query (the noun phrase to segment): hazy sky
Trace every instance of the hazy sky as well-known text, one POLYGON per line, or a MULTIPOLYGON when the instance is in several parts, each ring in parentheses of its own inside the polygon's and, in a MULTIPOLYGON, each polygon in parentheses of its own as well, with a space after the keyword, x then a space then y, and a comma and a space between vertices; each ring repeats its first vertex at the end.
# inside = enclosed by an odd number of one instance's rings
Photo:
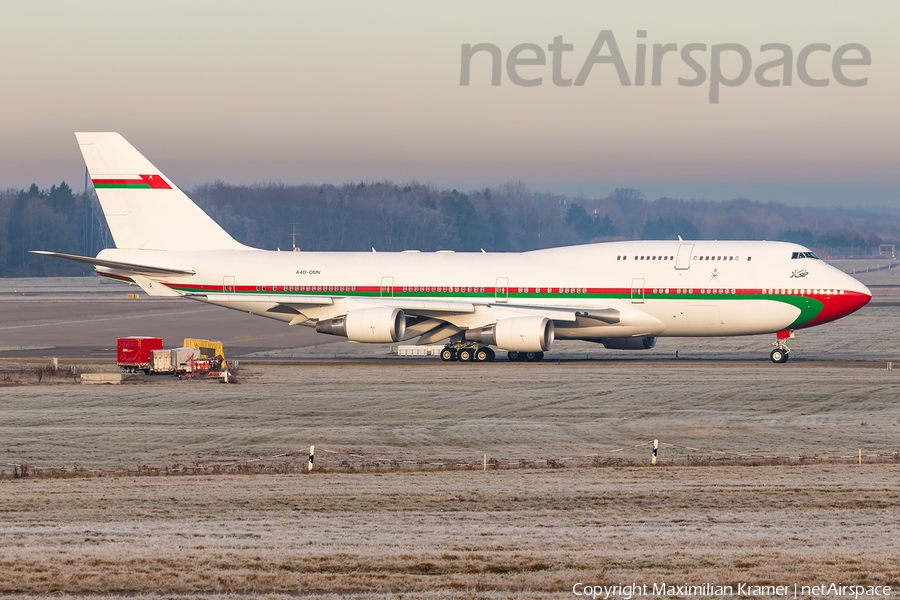
MULTIPOLYGON (((332 183, 375 179, 414 180, 467 189, 520 178, 533 189, 604 195, 614 187, 636 186, 652 197, 750 198, 809 204, 882 204, 900 207, 900 36, 896 35, 900 4, 894 0, 864 2, 699 1, 661 2, 274 2, 183 1, 124 2, 118 1, 3 2, 4 33, 0 38, 0 130, 0 187, 48 186, 65 178, 77 191, 83 188, 84 169, 73 131, 119 131, 182 188, 217 179, 235 183, 266 181, 332 183), (706 43, 707 51, 691 55, 710 73, 712 44, 741 44, 749 50, 753 70, 781 53, 760 51, 761 44, 785 43, 793 50, 792 86, 762 87, 752 75, 739 87, 720 87, 718 104, 710 104, 710 77, 697 87, 680 86, 676 79, 696 76, 679 53, 687 43, 706 43), (623 87, 612 64, 595 64, 583 86, 554 86, 551 45, 556 35, 575 48, 562 54, 561 77, 575 79, 602 30, 612 30, 632 85, 623 87), (843 67, 847 77, 869 79, 864 87, 839 86, 831 70, 836 48, 849 43, 863 44, 871 54, 871 65, 843 67), (548 64, 518 66, 522 78, 544 78, 538 87, 512 84, 506 69, 510 50, 523 42, 541 46, 548 64), (502 52, 501 86, 492 86, 490 56, 482 52, 472 60, 470 86, 460 86, 462 44, 494 43, 502 52), (831 52, 812 52, 807 62, 810 77, 831 79, 826 88, 802 84, 797 71, 798 53, 812 43, 830 44, 831 52), (651 86, 653 44, 672 44, 678 49, 663 57, 660 86, 651 86), (635 85, 637 44, 647 44, 646 86, 635 85)), ((723 52, 722 73, 736 77, 741 66, 736 52, 723 52)), ((782 77, 778 68, 766 74, 774 80, 782 77)))

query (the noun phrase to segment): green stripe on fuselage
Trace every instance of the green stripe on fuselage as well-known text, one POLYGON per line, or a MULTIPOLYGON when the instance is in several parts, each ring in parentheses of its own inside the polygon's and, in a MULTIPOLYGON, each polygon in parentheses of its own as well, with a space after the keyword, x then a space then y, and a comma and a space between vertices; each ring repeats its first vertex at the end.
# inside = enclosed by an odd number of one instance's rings
POLYGON ((133 283, 133 279, 129 277, 112 275, 113 274, 103 274, 100 276, 116 281, 128 283, 133 283))
POLYGON ((810 321, 817 317, 821 312, 824 306, 822 302, 814 298, 799 296, 794 297, 790 296, 786 297, 779 295, 770 297, 771 299, 788 303, 793 305, 800 309, 800 314, 797 318, 787 329, 793 329, 810 321))

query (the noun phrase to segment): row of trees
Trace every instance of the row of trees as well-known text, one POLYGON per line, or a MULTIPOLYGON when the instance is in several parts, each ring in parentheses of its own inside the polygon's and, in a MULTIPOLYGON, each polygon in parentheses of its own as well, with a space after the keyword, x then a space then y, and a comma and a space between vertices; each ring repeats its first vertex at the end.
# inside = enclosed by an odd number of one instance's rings
MULTIPOLYGON (((811 247, 876 245, 900 240, 900 213, 884 210, 800 208, 741 199, 725 202, 670 199, 647 200, 639 190, 621 187, 603 199, 572 198, 551 194, 532 193, 522 182, 510 182, 491 188, 465 193, 417 183, 398 185, 387 181, 344 185, 297 185, 267 184, 240 186, 219 182, 201 185, 187 193, 237 240, 253 247, 288 250, 294 241, 302 251, 393 250, 522 251, 603 240, 629 239, 757 239, 795 241, 811 247)), ((44 191, 33 185, 27 190, 0 190, 0 276, 78 275, 91 271, 85 267, 29 254, 27 250, 50 250, 91 256, 113 243, 94 193, 75 194, 65 182, 44 191)))
POLYGON ((34 184, 27 190, 8 189, 0 191, 0 277, 26 276, 79 275, 93 271, 90 267, 29 254, 28 250, 49 250, 82 255, 94 255, 112 243, 102 212, 93 194, 76 193, 64 181, 58 186, 54 185, 48 190, 41 190, 34 184))
POLYGON ((219 182, 196 187, 190 195, 237 239, 253 247, 288 249, 293 238, 302 250, 369 250, 372 246, 381 251, 451 249, 461 251, 520 251, 590 242, 623 239, 729 239, 760 239, 793 241, 810 246, 876 245, 900 240, 900 212, 881 209, 793 207, 743 199, 721 202, 661 198, 648 201, 638 189, 618 188, 606 198, 588 199, 530 192, 522 182, 510 182, 491 188, 464 193, 416 183, 402 186, 387 182, 335 185, 278 185, 234 186, 219 182))

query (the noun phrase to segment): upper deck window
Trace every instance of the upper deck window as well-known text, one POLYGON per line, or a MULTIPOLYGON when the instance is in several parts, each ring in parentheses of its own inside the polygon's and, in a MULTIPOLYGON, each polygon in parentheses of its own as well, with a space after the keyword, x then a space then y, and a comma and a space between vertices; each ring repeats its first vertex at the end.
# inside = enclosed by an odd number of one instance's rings
POLYGON ((819 258, 812 252, 793 252, 791 258, 794 259, 809 258, 818 260, 819 258))

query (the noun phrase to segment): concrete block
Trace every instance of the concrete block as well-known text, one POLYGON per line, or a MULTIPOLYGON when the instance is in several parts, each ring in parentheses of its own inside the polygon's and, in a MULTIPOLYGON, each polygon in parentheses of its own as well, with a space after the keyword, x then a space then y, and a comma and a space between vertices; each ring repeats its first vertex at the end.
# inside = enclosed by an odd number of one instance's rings
POLYGON ((81 383, 86 385, 109 384, 142 383, 146 380, 144 373, 85 373, 80 376, 81 383))

